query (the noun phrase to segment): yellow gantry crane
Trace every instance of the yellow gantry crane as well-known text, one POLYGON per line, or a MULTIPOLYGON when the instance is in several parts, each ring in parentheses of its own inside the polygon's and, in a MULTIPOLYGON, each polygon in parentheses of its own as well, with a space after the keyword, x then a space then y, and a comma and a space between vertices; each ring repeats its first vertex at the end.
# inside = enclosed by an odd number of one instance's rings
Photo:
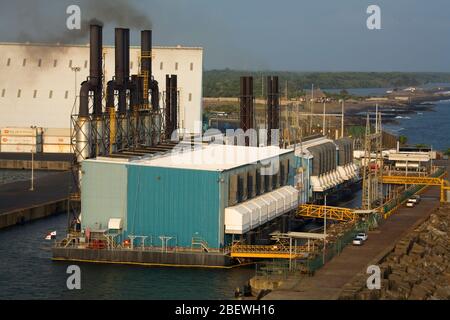
POLYGON ((300 205, 297 211, 297 216, 313 218, 324 218, 326 213, 326 218, 328 219, 340 221, 352 221, 356 220, 357 216, 357 211, 352 209, 328 206, 309 204, 300 205))
POLYGON ((385 184, 409 185, 440 186, 440 199, 441 203, 446 201, 446 196, 445 192, 450 190, 450 183, 442 177, 427 177, 405 176, 382 176, 382 182, 385 184))

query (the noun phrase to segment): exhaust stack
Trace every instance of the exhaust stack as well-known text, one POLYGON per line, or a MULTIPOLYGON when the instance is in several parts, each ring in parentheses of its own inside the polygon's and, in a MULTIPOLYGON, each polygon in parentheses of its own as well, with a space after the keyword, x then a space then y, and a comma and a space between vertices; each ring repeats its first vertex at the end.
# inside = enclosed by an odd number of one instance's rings
POLYGON ((272 130, 278 130, 279 133, 280 126, 280 121, 279 90, 279 81, 278 76, 268 76, 267 79, 267 131, 268 129, 267 137, 268 141, 267 142, 268 145, 279 145, 279 134, 276 137, 275 133, 276 131, 272 135, 272 130))
POLYGON ((174 131, 178 129, 178 104, 177 75, 166 75, 166 88, 165 111, 166 140, 170 140, 174 131))
POLYGON ((76 153, 77 161, 79 162, 91 156, 91 147, 90 143, 91 139, 91 131, 89 115, 89 95, 91 91, 94 96, 94 101, 93 116, 100 116, 102 112, 102 38, 102 26, 94 24, 90 26, 90 71, 88 79, 81 84, 80 95, 80 101, 76 132, 76 153))

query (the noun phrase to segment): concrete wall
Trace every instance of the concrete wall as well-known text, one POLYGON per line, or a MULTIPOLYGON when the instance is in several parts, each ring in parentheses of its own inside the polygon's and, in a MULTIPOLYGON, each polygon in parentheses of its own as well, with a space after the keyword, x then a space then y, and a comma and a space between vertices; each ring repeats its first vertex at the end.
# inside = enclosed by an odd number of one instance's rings
MULTIPOLYGON (((79 94, 80 84, 87 78, 89 71, 89 46, 48 45, 0 43, 0 127, 11 126, 27 127, 33 125, 40 127, 57 128, 70 128, 70 115, 77 112, 78 106, 74 98, 79 94), (70 67, 81 67, 76 76, 70 67)), ((159 83, 161 93, 160 97, 162 106, 165 88, 165 74, 177 74, 180 99, 180 126, 185 128, 189 131, 199 131, 201 127, 202 113, 202 91, 203 49, 191 47, 155 47, 153 51, 154 58, 152 64, 154 76, 159 83)), ((104 47, 105 60, 105 79, 110 80, 114 73, 114 47, 104 47)), ((133 46, 130 51, 130 74, 137 74, 138 70, 140 49, 133 46)))
POLYGON ((0 214, 0 229, 16 225, 43 218, 48 216, 53 215, 58 213, 67 212, 67 206, 68 202, 67 199, 63 199, 30 207, 12 211, 0 214))

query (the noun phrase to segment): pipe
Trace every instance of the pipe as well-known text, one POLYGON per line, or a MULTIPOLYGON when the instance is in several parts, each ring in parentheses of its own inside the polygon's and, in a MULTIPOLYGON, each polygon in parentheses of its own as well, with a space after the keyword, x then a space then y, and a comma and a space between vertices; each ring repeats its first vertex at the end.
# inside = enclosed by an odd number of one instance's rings
POLYGON ((90 25, 90 71, 88 79, 81 84, 80 95, 80 99, 79 116, 87 117, 89 114, 89 92, 94 91, 94 115, 100 115, 102 106, 101 107, 102 77, 102 25, 90 25))
POLYGON ((166 75, 166 86, 165 107, 165 123, 166 135, 166 139, 170 139, 173 130, 172 121, 172 99, 171 94, 172 96, 171 83, 171 79, 170 75, 166 75))
POLYGON ((171 112, 172 122, 171 120, 172 126, 172 131, 174 131, 178 129, 178 102, 177 81, 177 75, 172 75, 170 80, 171 84, 171 112))
POLYGON ((79 112, 77 121, 76 136, 77 162, 79 162, 91 156, 90 152, 91 126, 89 118, 89 93, 93 91, 94 97, 94 103, 93 114, 98 117, 102 112, 102 67, 102 26, 100 25, 94 24, 90 26, 90 67, 88 79, 82 82, 80 90, 80 99, 79 112))
POLYGON ((141 70, 144 74, 146 72, 148 76, 148 83, 152 82, 151 81, 152 71, 152 61, 151 57, 152 43, 152 31, 150 30, 144 30, 142 31, 141 32, 141 70))

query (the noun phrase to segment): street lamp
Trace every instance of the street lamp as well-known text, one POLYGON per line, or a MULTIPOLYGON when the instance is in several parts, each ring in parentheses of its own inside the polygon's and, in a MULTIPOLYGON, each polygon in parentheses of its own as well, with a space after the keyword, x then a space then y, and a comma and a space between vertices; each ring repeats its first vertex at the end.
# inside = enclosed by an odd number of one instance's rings
POLYGON ((77 93, 77 72, 78 72, 82 69, 79 67, 71 67, 71 70, 74 72, 75 76, 75 86, 74 96, 76 99, 77 93))
MULTIPOLYGON (((34 150, 32 146, 31 153, 31 186, 29 190, 32 191, 34 191, 34 154, 36 146, 34 146, 34 150)), ((31 128, 36 130, 36 145, 37 143, 37 127, 35 126, 31 126, 31 128)))
POLYGON ((326 252, 325 254, 326 248, 326 237, 327 219, 327 196, 325 193, 324 198, 324 238, 323 255, 323 264, 325 264, 325 260, 326 252))

